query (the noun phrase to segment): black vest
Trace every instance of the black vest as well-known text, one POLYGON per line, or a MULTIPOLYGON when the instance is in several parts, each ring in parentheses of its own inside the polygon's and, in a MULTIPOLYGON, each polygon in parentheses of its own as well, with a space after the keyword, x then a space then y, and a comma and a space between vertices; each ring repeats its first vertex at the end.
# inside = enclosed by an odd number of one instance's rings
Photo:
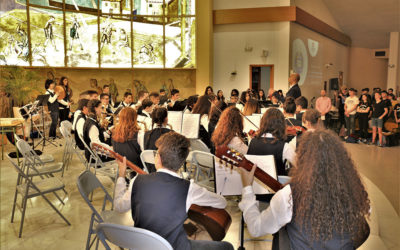
POLYGON ((172 245, 173 249, 182 250, 190 250, 191 246, 186 233, 183 227, 184 222, 187 218, 186 203, 190 182, 186 180, 178 178, 166 173, 161 172, 158 172, 146 175, 140 175, 136 178, 132 188, 131 205, 132 217, 135 223, 135 227, 147 229, 158 234, 164 238, 172 245))
POLYGON ((147 150, 157 150, 157 148, 155 145, 155 143, 162 134, 170 132, 171 130, 167 128, 153 128, 155 129, 146 132, 144 136, 144 149, 147 150))
MULTIPOLYGON (((59 103, 56 99, 53 103, 47 102, 48 110, 51 112, 58 112, 59 108, 59 103)), ((51 95, 49 96, 52 97, 56 94, 50 92, 50 91, 47 90, 46 93, 47 94, 51 95)))
POLYGON ((79 137, 77 129, 77 125, 79 120, 82 119, 84 119, 86 124, 86 117, 84 113, 83 115, 82 111, 78 116, 74 127, 74 131, 75 131, 74 135, 76 144, 78 147, 78 148, 82 150, 85 149, 84 145, 80 138, 79 137))
POLYGON ((280 140, 273 143, 271 142, 275 139, 273 138, 255 138, 251 140, 247 154, 252 155, 273 155, 274 157, 277 173, 277 175, 283 175, 287 176, 288 174, 286 170, 285 171, 285 166, 283 161, 282 159, 285 142, 280 140))
POLYGON ((130 161, 142 169, 143 169, 143 166, 140 158, 141 150, 137 140, 138 136, 137 132, 133 137, 133 138, 127 141, 122 143, 112 140, 112 144, 114 151, 123 156, 124 156, 130 161))
MULTIPOLYGON (((97 121, 96 121, 91 118, 89 118, 85 120, 85 122, 83 130, 83 138, 88 147, 90 147, 90 143, 91 141, 89 137, 89 133, 90 129, 92 126, 96 126, 98 128, 99 132, 99 140, 104 143, 105 141, 103 130, 100 126, 97 121)), ((85 148, 85 155, 87 160, 89 160, 90 156, 90 155, 89 151, 85 148)))

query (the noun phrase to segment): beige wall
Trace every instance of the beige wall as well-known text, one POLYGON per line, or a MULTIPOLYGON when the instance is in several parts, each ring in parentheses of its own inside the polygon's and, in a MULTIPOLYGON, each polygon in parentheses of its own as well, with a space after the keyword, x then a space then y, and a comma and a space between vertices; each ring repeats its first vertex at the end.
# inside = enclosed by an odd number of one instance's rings
POLYGON ((252 64, 274 64, 274 88, 279 89, 286 89, 287 85, 289 61, 289 32, 290 22, 277 22, 275 23, 260 23, 240 24, 218 25, 214 27, 214 90, 223 89, 225 97, 229 97, 230 91, 235 88, 242 92, 248 88, 250 84, 249 73, 249 66, 252 64), (267 58, 260 57, 263 50, 268 50, 269 54, 267 58), (253 50, 246 53, 245 49, 246 45, 253 50), (231 75, 232 71, 236 71, 236 76, 231 75))
POLYGON ((321 89, 324 87, 324 81, 328 81, 328 89, 329 87, 329 79, 339 77, 339 71, 343 71, 344 83, 348 83, 349 71, 349 47, 342 45, 303 26, 295 23, 291 23, 290 30, 290 39, 291 43, 290 50, 290 70, 294 70, 293 59, 293 50, 292 46, 295 39, 299 39, 305 44, 307 59, 307 73, 302 86, 301 85, 302 95, 311 100, 312 97, 318 97, 321 89), (318 42, 318 53, 313 57, 310 53, 310 49, 309 38, 317 42, 318 42), (332 63, 332 66, 327 67, 324 65, 332 63))
POLYGON ((289 6, 290 4, 290 0, 267 0, 269 1, 261 0, 214 0, 213 2, 213 6, 214 10, 225 9, 229 9, 250 8, 258 8, 265 7, 284 6, 289 6))
POLYGON ((388 61, 387 59, 376 59, 372 57, 373 50, 365 48, 360 48, 352 47, 350 50, 349 74, 349 78, 348 85, 357 89, 360 90, 363 88, 368 87, 372 92, 372 88, 377 87, 384 89, 386 88, 387 75, 388 61))

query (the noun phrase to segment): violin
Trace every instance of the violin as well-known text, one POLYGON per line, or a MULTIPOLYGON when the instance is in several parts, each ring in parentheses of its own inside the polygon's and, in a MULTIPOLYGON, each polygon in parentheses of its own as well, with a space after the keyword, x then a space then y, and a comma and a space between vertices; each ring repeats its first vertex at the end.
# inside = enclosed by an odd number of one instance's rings
MULTIPOLYGON (((231 216, 224 209, 220 209, 211 207, 200 206, 193 204, 190 208, 188 212, 188 218, 204 227, 214 241, 221 241, 225 236, 232 222, 231 216)), ((120 155, 112 150, 101 145, 96 143, 91 143, 92 150, 96 153, 100 155, 117 159, 119 161, 123 161, 123 156, 120 155)), ((137 173, 140 174, 149 174, 131 162, 127 160, 126 161, 127 166, 137 173)))

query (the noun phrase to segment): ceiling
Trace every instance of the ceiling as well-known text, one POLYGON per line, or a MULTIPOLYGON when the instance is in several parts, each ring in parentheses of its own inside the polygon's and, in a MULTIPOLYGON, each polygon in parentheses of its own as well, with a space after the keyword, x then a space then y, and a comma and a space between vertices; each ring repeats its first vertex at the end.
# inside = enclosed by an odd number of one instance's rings
POLYGON ((343 32, 351 37, 353 47, 359 47, 375 49, 385 48, 389 48, 389 42, 390 32, 396 31, 400 31, 400 0, 327 0, 323 0, 343 32))

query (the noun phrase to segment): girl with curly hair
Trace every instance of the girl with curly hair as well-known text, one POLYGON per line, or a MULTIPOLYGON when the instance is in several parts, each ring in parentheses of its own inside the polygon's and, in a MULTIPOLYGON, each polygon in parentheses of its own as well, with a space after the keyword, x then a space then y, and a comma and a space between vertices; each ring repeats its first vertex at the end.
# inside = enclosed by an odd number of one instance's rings
POLYGON ((114 151, 125 157, 130 161, 136 165, 143 169, 142 163, 140 159, 141 149, 138 142, 138 135, 140 128, 137 122, 137 113, 135 109, 129 108, 123 108, 119 114, 119 121, 115 127, 113 131, 112 139, 112 143, 114 151))
POLYGON ((278 175, 286 175, 288 174, 285 168, 285 161, 287 160, 292 163, 293 163, 295 157, 295 153, 293 148, 289 146, 289 144, 285 142, 286 138, 286 125, 284 116, 281 111, 275 108, 269 108, 264 114, 261 120, 259 129, 256 133, 255 138, 252 139, 249 145, 249 149, 247 153, 251 155, 274 155, 276 169, 278 175))
MULTIPOLYGON (((308 132, 303 135, 300 141, 297 153, 296 164, 291 173, 291 181, 274 195, 267 210, 260 212, 251 186, 254 176, 255 166, 250 172, 240 169, 243 185, 243 196, 239 206, 242 211, 250 234, 255 237, 280 231, 279 238, 283 236, 286 228, 290 249, 356 249, 365 241, 369 233, 369 229, 365 219, 369 216, 370 206, 368 195, 363 185, 359 174, 349 154, 338 136, 329 130, 318 129, 312 133, 308 132)), ((280 248, 283 241, 279 240, 280 248)))
POLYGON ((243 154, 247 154, 248 148, 244 142, 242 138, 243 130, 243 118, 241 114, 240 115, 240 110, 233 106, 231 106, 223 111, 220 117, 216 127, 212 135, 212 141, 215 147, 216 148, 220 146, 227 146, 232 148, 243 154))

